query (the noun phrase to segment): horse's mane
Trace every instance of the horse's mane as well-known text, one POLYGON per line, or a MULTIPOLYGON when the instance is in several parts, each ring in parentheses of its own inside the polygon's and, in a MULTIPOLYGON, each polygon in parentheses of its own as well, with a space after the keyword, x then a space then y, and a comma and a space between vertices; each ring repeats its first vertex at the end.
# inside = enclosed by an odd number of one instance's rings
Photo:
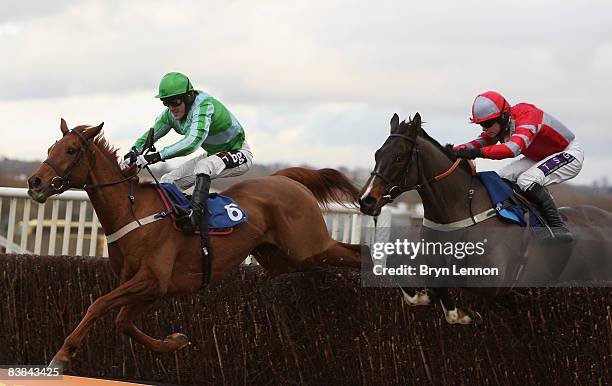
MULTIPOLYGON (((454 162, 457 158, 448 150, 453 148, 453 144, 448 144, 444 146, 440 144, 437 140, 432 137, 421 127, 419 131, 419 136, 426 140, 432 144, 436 147, 444 154, 448 157, 450 161, 454 162)), ((460 167, 464 169, 467 173, 471 174, 472 172, 471 166, 466 162, 461 162, 460 167)))
POLYGON ((116 149, 103 137, 103 133, 101 132, 93 141, 102 152, 107 156, 112 159, 113 159, 117 160, 117 149, 116 149))
MULTIPOLYGON (((104 137, 104 133, 102 129, 92 141, 98 148, 103 154, 109 158, 117 160, 117 151, 104 137)), ((82 133, 92 127, 85 125, 81 125, 74 128, 74 130, 78 130, 82 133)))
MULTIPOLYGON (((105 157, 109 159, 115 160, 118 168, 119 168, 119 163, 117 159, 117 155, 118 149, 116 149, 108 142, 104 136, 103 130, 101 130, 92 141, 92 142, 105 157)), ((134 181, 138 181, 139 185, 150 185, 152 181, 139 181, 139 177, 134 175, 134 181)), ((78 130, 82 132, 91 127, 86 125, 76 126, 74 130, 78 130)), ((129 173, 125 173, 122 169, 122 174, 127 177, 129 173)), ((133 169, 129 168, 124 171, 129 172, 133 169)))

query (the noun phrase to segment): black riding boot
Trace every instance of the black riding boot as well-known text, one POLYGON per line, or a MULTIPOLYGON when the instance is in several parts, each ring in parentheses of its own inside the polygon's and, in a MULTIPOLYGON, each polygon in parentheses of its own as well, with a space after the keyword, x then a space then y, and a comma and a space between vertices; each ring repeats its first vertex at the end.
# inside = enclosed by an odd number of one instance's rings
POLYGON ((203 278, 202 287, 205 287, 209 284, 211 272, 211 257, 209 253, 208 236, 208 210, 207 203, 211 181, 210 176, 202 173, 196 175, 196 181, 191 201, 193 212, 190 218, 194 230, 199 228, 200 232, 200 243, 203 260, 203 278))
POLYGON ((203 174, 197 174, 195 185, 191 199, 191 204, 193 211, 192 215, 190 216, 192 227, 195 230, 199 229, 205 236, 208 231, 208 214, 207 203, 211 181, 210 176, 203 174))
MULTIPOLYGON (((573 236, 565 224, 559 213, 553 198, 547 189, 541 185, 534 183, 525 192, 525 196, 538 205, 547 221, 554 235, 554 238, 562 242, 569 242, 573 240, 573 236)), ((549 239, 551 234, 544 238, 549 239)))

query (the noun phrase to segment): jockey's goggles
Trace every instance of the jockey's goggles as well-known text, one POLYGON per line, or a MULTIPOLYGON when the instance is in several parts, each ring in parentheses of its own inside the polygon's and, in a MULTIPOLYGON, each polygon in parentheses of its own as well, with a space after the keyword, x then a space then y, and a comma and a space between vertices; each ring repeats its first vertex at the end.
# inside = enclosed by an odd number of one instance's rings
POLYGON ((489 128, 493 126, 498 120, 498 118, 494 118, 478 123, 484 128, 489 128))
POLYGON ((163 105, 167 107, 177 107, 182 103, 184 102, 182 97, 177 97, 179 98, 173 98, 162 100, 163 105))

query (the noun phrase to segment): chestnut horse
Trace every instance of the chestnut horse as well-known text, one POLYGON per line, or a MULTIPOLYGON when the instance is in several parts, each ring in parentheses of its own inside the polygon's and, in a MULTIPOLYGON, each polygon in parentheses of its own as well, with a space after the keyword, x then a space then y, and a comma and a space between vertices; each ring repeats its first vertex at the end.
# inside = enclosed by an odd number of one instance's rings
MULTIPOLYGON (((229 236, 210 236, 209 243, 212 255, 211 284, 217 282, 231 270, 237 267, 251 253, 267 271, 275 274, 308 269, 322 265, 360 267, 361 246, 341 243, 331 239, 318 204, 347 201, 357 202, 357 190, 344 175, 333 169, 312 170, 303 168, 289 168, 277 172, 273 175, 239 182, 222 193, 233 198, 249 215, 249 221, 238 226, 229 236)), ((111 310, 120 308, 116 321, 117 329, 155 352, 169 352, 177 350, 188 344, 188 337, 177 332, 161 340, 149 336, 133 325, 133 320, 159 298, 191 293, 202 287, 204 277, 199 236, 174 231, 168 219, 139 227, 108 246, 110 267, 121 280, 118 287, 94 301, 77 327, 65 339, 63 345, 53 358, 50 367, 63 369, 73 357, 96 320, 111 310)), ((71 187, 85 189, 106 234, 115 232, 127 224, 163 210, 162 204, 151 185, 138 184, 134 168, 123 172, 118 165, 116 153, 101 135, 102 124, 96 127, 78 126, 70 131, 62 118, 60 127, 63 137, 48 149, 48 157, 28 180, 28 193, 33 200, 43 204, 50 195, 61 193, 71 187), (133 214, 130 195, 136 203, 133 214)))
MULTIPOLYGON (((464 160, 452 158, 439 143, 429 136, 421 127, 421 118, 418 112, 412 120, 400 123, 397 114, 392 117, 390 135, 375 155, 376 167, 360 193, 360 209, 365 214, 376 216, 380 213, 381 208, 405 191, 416 189, 424 205, 424 219, 421 236, 426 240, 438 237, 441 233, 434 230, 468 219, 473 219, 490 211, 492 207, 488 192, 480 180, 474 177, 474 170, 464 160)), ((514 224, 510 224, 494 216, 474 224, 473 220, 459 229, 460 237, 470 237, 484 234, 488 242, 486 254, 464 259, 471 265, 492 266, 499 267, 504 274, 488 283, 486 288, 478 288, 480 284, 470 285, 470 290, 480 295, 490 296, 506 293, 518 276, 525 285, 558 285, 563 282, 579 282, 585 285, 610 285, 612 277, 612 235, 609 230, 612 225, 612 213, 592 206, 579 206, 559 209, 576 239, 571 245, 542 243, 530 237, 528 233, 514 224), (520 261, 526 262, 520 270, 515 270, 520 261)), ((439 299, 449 323, 470 324, 481 320, 480 315, 474 311, 457 308, 445 285, 438 285, 433 291, 439 299)), ((425 305, 430 303, 429 293, 403 286, 404 301, 410 305, 425 305)))

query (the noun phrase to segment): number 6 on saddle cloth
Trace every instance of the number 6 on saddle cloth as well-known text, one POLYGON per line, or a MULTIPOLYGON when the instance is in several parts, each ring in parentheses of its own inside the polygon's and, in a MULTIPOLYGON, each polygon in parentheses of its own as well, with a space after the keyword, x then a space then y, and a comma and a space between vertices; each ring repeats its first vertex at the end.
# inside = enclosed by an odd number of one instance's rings
MULTIPOLYGON (((216 235, 223 235, 231 233, 235 226, 248 221, 248 214, 241 208, 240 208, 232 198, 214 193, 209 195, 207 208, 209 213, 208 219, 209 234, 216 235)), ((172 183, 162 183, 155 187, 167 213, 172 218, 173 227, 180 231, 194 231, 186 226, 191 224, 189 220, 189 215, 191 212, 190 201, 185 194, 181 191, 172 183)))

